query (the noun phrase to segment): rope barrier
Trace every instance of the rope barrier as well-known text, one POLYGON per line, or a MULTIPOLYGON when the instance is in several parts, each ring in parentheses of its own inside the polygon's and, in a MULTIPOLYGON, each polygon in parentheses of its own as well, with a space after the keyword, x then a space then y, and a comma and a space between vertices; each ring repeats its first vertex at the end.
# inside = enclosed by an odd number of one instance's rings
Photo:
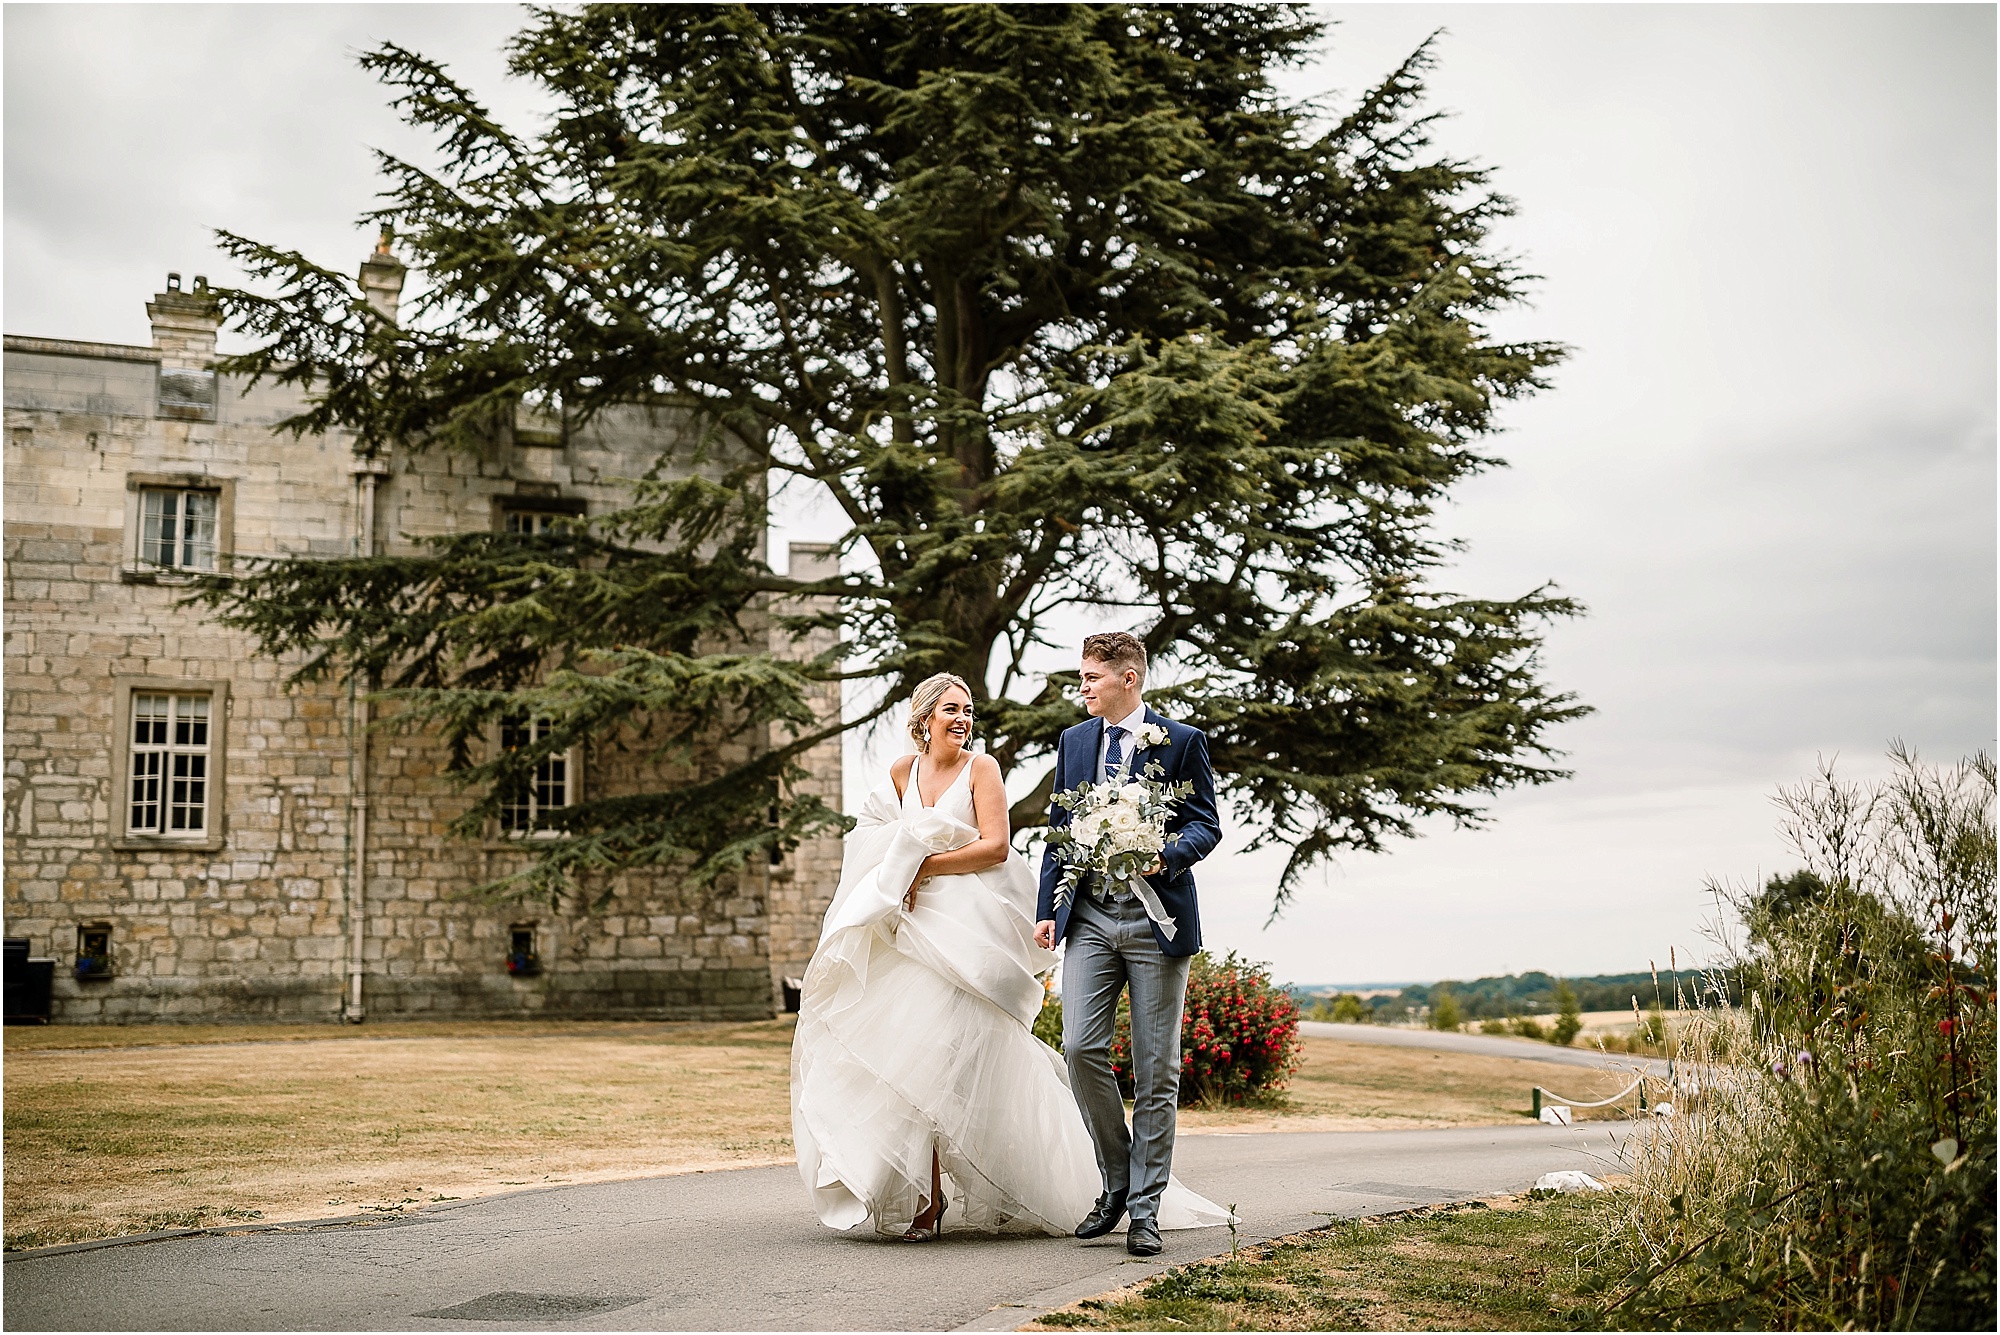
POLYGON ((1739 1087, 1745 1077, 1744 1070, 1711 1064, 1699 1065, 1693 1075, 1683 1069, 1676 1073, 1676 1062, 1669 1058, 1667 1074, 1663 1077, 1641 1072, 1624 1090, 1606 1099, 1590 1102, 1568 1100, 1553 1091, 1538 1085, 1532 1087, 1533 1115, 1540 1118, 1545 1096, 1553 1103, 1583 1109, 1610 1106, 1638 1090, 1639 1111, 1647 1111, 1648 1103, 1645 1087, 1648 1081, 1661 1085, 1678 1100, 1682 1097, 1696 1098, 1706 1090, 1713 1091, 1739 1087))
POLYGON ((1532 1088, 1533 1114, 1538 1120, 1541 1116, 1544 1094, 1555 1103, 1572 1108, 1591 1108, 1604 1107, 1618 1102, 1636 1090, 1640 1091, 1640 1110, 1645 1111, 1646 1101, 1643 1087, 1648 1077, 1641 1073, 1633 1082, 1618 1093, 1608 1098, 1592 1102, 1565 1099, 1553 1091, 1537 1085, 1532 1088))
POLYGON ((1548 1095, 1552 1100, 1574 1108, 1591 1108, 1608 1106, 1621 1100, 1643 1084, 1646 1078, 1643 1074, 1617 1094, 1608 1098, 1594 1102, 1586 1102, 1564 1099, 1553 1091, 1540 1086, 1535 1086, 1536 1092, 1548 1095))

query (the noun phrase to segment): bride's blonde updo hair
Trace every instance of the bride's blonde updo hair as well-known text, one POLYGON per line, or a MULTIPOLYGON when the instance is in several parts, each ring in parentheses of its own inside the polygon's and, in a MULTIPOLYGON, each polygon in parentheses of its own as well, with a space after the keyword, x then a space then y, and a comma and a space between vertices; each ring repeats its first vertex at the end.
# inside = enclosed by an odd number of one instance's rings
POLYGON ((944 693, 954 685, 972 697, 971 688, 964 679, 953 673, 939 673, 918 684, 911 698, 908 729, 920 755, 930 750, 929 723, 944 693))

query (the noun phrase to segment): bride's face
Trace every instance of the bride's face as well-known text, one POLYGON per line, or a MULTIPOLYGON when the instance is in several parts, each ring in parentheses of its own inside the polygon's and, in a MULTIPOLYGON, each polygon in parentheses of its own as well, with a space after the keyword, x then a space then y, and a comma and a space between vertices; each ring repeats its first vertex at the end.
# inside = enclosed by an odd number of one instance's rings
POLYGON ((947 689, 933 712, 929 724, 931 751, 943 758, 950 758, 969 744, 974 712, 970 696, 959 687, 953 686, 947 689))

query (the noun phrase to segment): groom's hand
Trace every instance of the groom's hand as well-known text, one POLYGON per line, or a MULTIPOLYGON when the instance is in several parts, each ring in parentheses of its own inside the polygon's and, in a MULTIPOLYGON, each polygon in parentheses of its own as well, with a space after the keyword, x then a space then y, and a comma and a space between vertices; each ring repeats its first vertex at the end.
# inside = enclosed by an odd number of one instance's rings
POLYGON ((1055 923, 1053 919, 1040 921, 1036 924, 1034 938, 1038 946, 1046 950, 1053 950, 1055 946, 1055 923))

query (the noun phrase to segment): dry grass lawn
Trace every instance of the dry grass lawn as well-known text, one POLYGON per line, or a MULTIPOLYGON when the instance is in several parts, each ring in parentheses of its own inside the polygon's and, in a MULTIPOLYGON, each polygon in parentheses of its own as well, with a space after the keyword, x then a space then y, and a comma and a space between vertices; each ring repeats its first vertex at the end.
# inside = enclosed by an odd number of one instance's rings
MULTIPOLYGON (((1539 1084, 1584 1102, 1611 1096, 1630 1082, 1630 1075, 1537 1061, 1305 1038, 1303 1064, 1294 1075, 1281 1109, 1253 1107, 1213 1111, 1190 1109, 1181 1114, 1182 1130, 1271 1131, 1413 1129, 1528 1122, 1531 1117, 1532 1087, 1539 1084)), ((1576 1112, 1577 1120, 1630 1115, 1609 1109, 1576 1112)))
POLYGON ((241 1027, 5 1030, 5 1242, 10 1249, 169 1227, 350 1215, 541 1185, 789 1161, 789 1022, 727 1025, 477 1023, 369 1026, 365 1035, 332 1026, 300 1027, 295 1041, 242 1041, 273 1033, 241 1027), (174 1046, 111 1046, 120 1039, 174 1046))
MULTIPOLYGON (((433 1202, 546 1185, 790 1161, 788 1076, 791 1023, 787 1020, 746 1024, 500 1022, 372 1023, 363 1030, 326 1026, 9 1027, 5 1032, 5 1244, 13 1249, 158 1229, 411 1210, 433 1202)), ((1532 1083, 1554 1084, 1573 1097, 1598 1097, 1624 1083, 1609 1074, 1523 1061, 1310 1040, 1285 1105, 1183 1113, 1185 1131, 1376 1129, 1525 1122, 1532 1083)))

